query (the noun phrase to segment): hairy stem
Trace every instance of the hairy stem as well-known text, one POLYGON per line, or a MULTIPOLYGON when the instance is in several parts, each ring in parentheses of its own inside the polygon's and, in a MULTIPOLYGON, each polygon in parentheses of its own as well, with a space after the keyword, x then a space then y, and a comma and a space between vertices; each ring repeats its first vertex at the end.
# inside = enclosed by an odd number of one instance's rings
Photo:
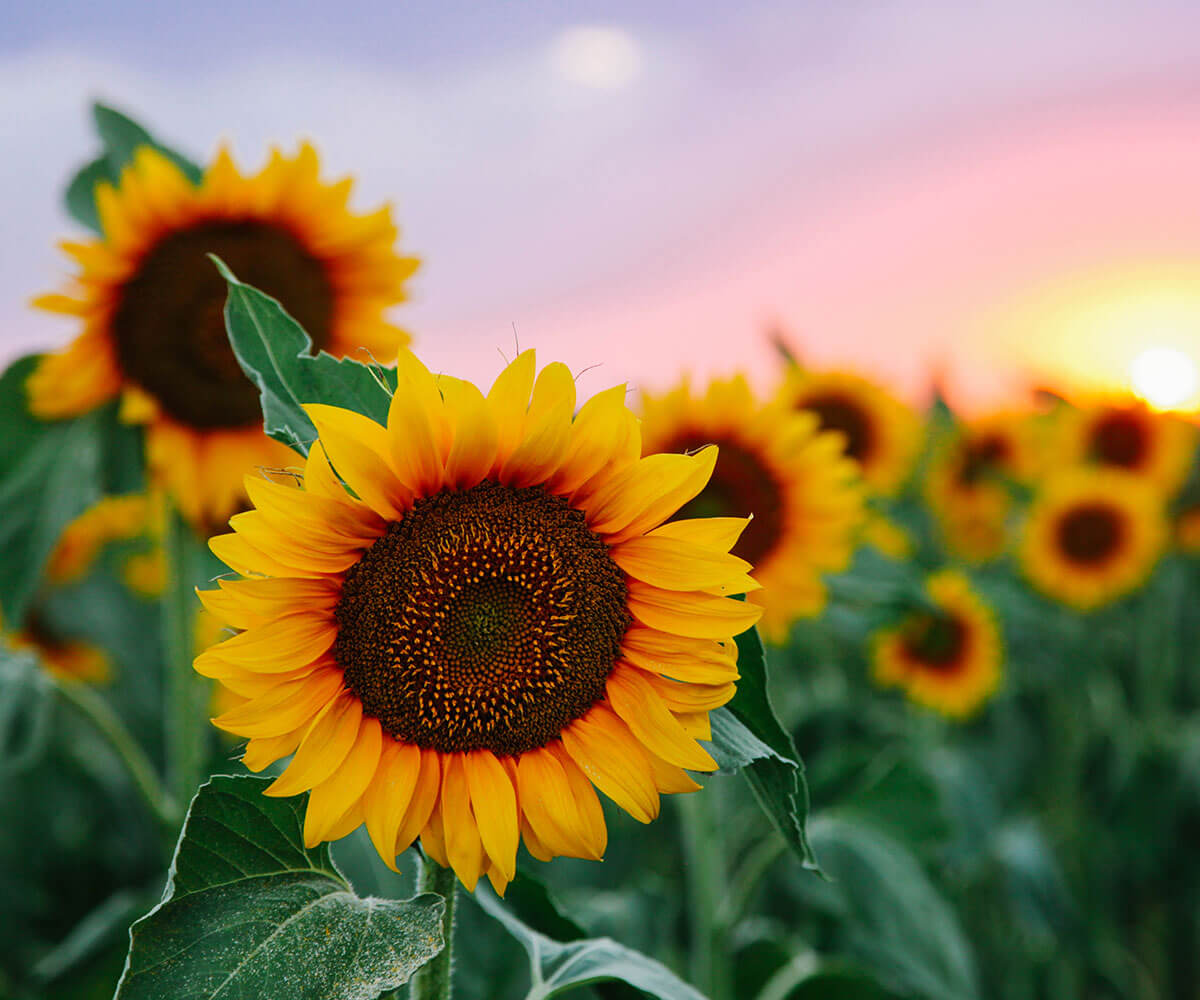
POLYGON ((434 892, 445 900, 445 909, 442 923, 444 948, 414 975, 411 982, 410 1000, 450 1000, 452 993, 453 942, 455 926, 455 905, 457 886, 457 877, 452 869, 442 867, 430 859, 424 859, 418 883, 418 892, 434 892))

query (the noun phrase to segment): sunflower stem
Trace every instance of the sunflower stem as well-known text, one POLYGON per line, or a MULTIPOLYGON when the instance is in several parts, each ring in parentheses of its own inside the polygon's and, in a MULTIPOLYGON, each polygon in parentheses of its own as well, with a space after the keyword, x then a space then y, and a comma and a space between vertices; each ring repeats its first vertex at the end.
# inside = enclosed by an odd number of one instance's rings
POLYGON ((172 833, 180 820, 178 806, 168 795, 151 762, 122 721, 101 696, 83 682, 65 681, 57 684, 56 689, 62 697, 85 717, 107 741, 125 766, 134 785, 158 821, 172 833))
POLYGON ((427 857, 422 863, 418 884, 418 892, 434 892, 445 900, 445 909, 442 922, 444 947, 435 957, 415 974, 411 981, 410 1000, 450 1000, 452 993, 453 941, 455 926, 455 906, 457 887, 457 877, 452 869, 442 867, 427 857))
POLYGON ((690 974, 694 985, 711 1000, 727 1000, 733 995, 727 958, 726 924, 721 917, 727 882, 724 861, 722 827, 719 815, 718 781, 713 780, 703 791, 677 796, 679 805, 692 932, 690 955, 690 974))
POLYGON ((163 600, 164 647, 166 655, 164 733, 169 781, 173 797, 181 804, 189 803, 204 775, 207 721, 205 708, 208 696, 208 687, 193 669, 196 600, 194 586, 198 576, 201 555, 192 530, 173 505, 167 504, 163 542, 167 563, 167 584, 163 600))

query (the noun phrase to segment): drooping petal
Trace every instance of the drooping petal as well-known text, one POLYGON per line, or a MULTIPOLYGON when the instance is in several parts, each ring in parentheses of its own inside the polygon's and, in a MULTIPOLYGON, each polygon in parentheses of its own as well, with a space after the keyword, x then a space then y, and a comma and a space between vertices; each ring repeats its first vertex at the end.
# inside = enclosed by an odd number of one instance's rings
POLYGON ((291 796, 310 789, 323 782, 336 772, 356 743, 362 722, 362 704, 356 696, 349 692, 343 692, 314 722, 287 768, 273 783, 264 790, 264 794, 279 797, 291 796))
POLYGON ((714 771, 718 766, 710 755, 686 734, 659 697, 653 687, 638 671, 619 664, 608 678, 606 689, 609 702, 616 713, 650 752, 675 765, 693 770, 714 771))
POLYGON ((510 881, 516 876, 516 854, 519 843, 517 800, 513 785, 506 770, 489 750, 479 750, 462 755, 470 796, 472 810, 476 820, 480 838, 489 858, 510 881))
MULTIPOLYGON (((364 813, 369 836, 381 858, 392 870, 397 870, 395 864, 397 835, 416 790, 421 772, 421 751, 417 747, 397 741, 388 734, 382 737, 381 751, 375 775, 363 794, 364 813)), ((430 811, 426 810, 417 829, 424 826, 430 811)))
POLYGON ((304 824, 304 846, 312 848, 328 838, 329 831, 350 808, 359 801, 375 774, 380 758, 382 743, 381 727, 375 718, 363 718, 356 742, 334 774, 311 789, 304 824))
POLYGON ((597 704, 584 717, 575 720, 562 731, 561 740, 570 756, 589 779, 614 802, 640 822, 649 823, 658 816, 659 798, 650 767, 640 743, 619 718, 603 705, 597 704))

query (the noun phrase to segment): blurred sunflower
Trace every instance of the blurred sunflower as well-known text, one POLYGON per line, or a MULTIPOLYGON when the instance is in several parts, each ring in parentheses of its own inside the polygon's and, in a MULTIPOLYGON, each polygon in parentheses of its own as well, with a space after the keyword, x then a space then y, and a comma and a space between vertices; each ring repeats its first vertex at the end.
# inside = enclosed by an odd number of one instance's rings
POLYGON ((755 566, 755 579, 763 586, 747 597, 765 608, 761 628, 772 641, 781 641, 795 618, 819 614, 825 603, 825 588, 820 574, 844 570, 852 553, 855 532, 864 518, 863 494, 854 463, 842 456, 842 442, 836 435, 821 433, 812 414, 795 411, 784 394, 764 405, 757 400, 742 377, 712 381, 703 396, 693 395, 687 381, 663 396, 643 394, 643 452, 687 453, 715 443, 720 455, 708 486, 680 512, 680 517, 753 517, 732 551, 755 566))
POLYGON ((234 533, 212 539, 212 550, 244 577, 201 595, 210 612, 242 632, 199 655, 195 666, 248 701, 214 720, 223 730, 249 738, 243 761, 254 770, 295 753, 268 793, 284 797, 311 789, 303 833, 308 844, 340 837, 363 823, 386 864, 419 837, 426 852, 472 888, 484 873, 501 893, 513 876, 520 837, 535 857, 602 857, 607 833, 594 785, 642 823, 657 817, 660 793, 697 790, 686 771, 716 768, 697 740, 711 737, 707 713, 733 697, 737 675, 735 636, 756 622, 759 608, 727 597, 754 587, 748 562, 728 553, 747 523, 730 517, 662 523, 705 488, 718 456, 714 447, 693 455, 642 455, 638 422, 625 406, 623 385, 596 395, 575 415, 575 382, 565 366, 553 363, 535 376, 534 352, 524 352, 500 375, 485 398, 471 383, 432 374, 403 351, 386 428, 357 413, 321 404, 306 407, 319 432, 298 485, 246 477, 254 509, 230 519, 234 533))
POLYGON ((1051 453, 1058 464, 1092 464, 1124 470, 1149 480, 1168 496, 1175 493, 1186 479, 1194 458, 1196 446, 1196 429, 1177 416, 1154 411, 1141 401, 1122 399, 1081 408, 1062 406, 1056 418, 1051 453))
POLYGON ((151 530, 152 508, 146 495, 105 496, 64 528, 47 564, 46 575, 51 582, 60 584, 79 580, 90 570, 102 548, 111 542, 132 539, 151 530))
POLYGON ((901 686, 912 701, 951 717, 964 718, 974 713, 999 685, 1003 644, 995 615, 972 588, 967 578, 958 571, 944 570, 929 577, 925 587, 931 606, 910 612, 897 624, 881 630, 872 637, 873 676, 883 686, 901 686))
POLYGON ((1145 581, 1161 553, 1169 534, 1162 495, 1151 483, 1129 472, 1102 468, 1077 468, 1064 471, 1049 480, 1036 496, 1023 531, 1020 555, 1026 577, 1043 593, 1081 611, 1089 611, 1125 595, 1145 581))
POLYGON ((877 511, 870 511, 867 515, 860 536, 864 543, 871 546, 884 555, 895 560, 906 560, 912 555, 914 548, 913 539, 907 530, 884 514, 877 511))
POLYGON ((60 680, 94 683, 105 683, 111 678, 110 659, 102 649, 85 641, 66 638, 49 628, 36 611, 27 615, 22 628, 3 634, 5 645, 14 650, 28 650, 36 653, 46 670, 60 680))
POLYGON ((37 298, 39 308, 76 317, 83 329, 67 349, 45 357, 28 381, 31 410, 44 419, 76 416, 120 395, 123 420, 147 425, 147 463, 156 481, 168 490, 188 519, 201 524, 221 524, 243 501, 241 477, 250 467, 285 463, 288 451, 264 435, 257 390, 241 371, 226 337, 223 314, 227 288, 206 254, 220 255, 240 278, 278 299, 311 336, 316 348, 339 356, 364 347, 382 362, 390 361, 408 336, 385 321, 384 310, 405 297, 403 284, 418 262, 395 254, 396 230, 387 207, 368 215, 352 214, 346 205, 352 182, 321 183, 316 152, 307 143, 290 159, 276 151, 258 175, 241 175, 226 150, 220 151, 199 185, 193 185, 171 161, 150 147, 139 149, 116 187, 103 183, 95 188, 103 239, 60 244, 81 269, 69 289, 37 298))
POLYGON ((1200 505, 1194 505, 1184 509, 1176 515, 1174 526, 1175 543, 1181 551, 1193 555, 1200 554, 1200 505))
POLYGON ((858 463, 864 480, 875 493, 893 495, 907 478, 920 443, 921 423, 918 414, 880 386, 856 374, 845 372, 811 372, 795 367, 789 374, 782 390, 794 407, 812 412, 818 417, 820 430, 835 431, 842 435, 846 455, 858 463))
POLYGON ((1014 507, 1012 483, 1028 483, 1036 473, 1038 457, 1031 418, 1026 414, 997 413, 970 422, 959 427, 936 446, 930 459, 925 488, 927 502, 936 515, 947 548, 958 557, 977 562, 993 559, 1002 554, 1009 543, 1008 523, 1014 507))

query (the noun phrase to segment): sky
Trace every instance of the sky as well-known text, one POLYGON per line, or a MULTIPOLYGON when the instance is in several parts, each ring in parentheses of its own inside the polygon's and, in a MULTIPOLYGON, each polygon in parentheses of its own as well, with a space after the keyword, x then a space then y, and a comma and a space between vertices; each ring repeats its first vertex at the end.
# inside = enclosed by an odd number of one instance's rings
POLYGON ((1140 350, 1163 345, 1200 357, 1200 60, 1195 59, 1200 7, 1180 2, 1081 5, 1073 2, 796 4, 792 3, 365 3, 236 5, 220 1, 165 11, 161 4, 18 5, 0 38, 0 121, 5 122, 0 177, 0 360, 65 343, 71 323, 27 308, 30 296, 56 286, 68 272, 54 241, 79 234, 61 208, 61 190, 76 167, 95 153, 86 108, 97 97, 125 110, 172 144, 202 159, 227 139, 243 167, 258 167, 270 144, 315 140, 330 178, 353 173, 359 209, 392 200, 406 249, 425 261, 396 317, 430 367, 488 381, 517 342, 583 370, 583 394, 623 380, 662 390, 687 370, 697 379, 741 369, 766 389, 778 369, 766 330, 783 330, 797 355, 815 366, 855 367, 918 399, 936 375, 959 405, 980 410, 1018 398, 1030 383, 1107 387, 1121 383, 1140 350))

